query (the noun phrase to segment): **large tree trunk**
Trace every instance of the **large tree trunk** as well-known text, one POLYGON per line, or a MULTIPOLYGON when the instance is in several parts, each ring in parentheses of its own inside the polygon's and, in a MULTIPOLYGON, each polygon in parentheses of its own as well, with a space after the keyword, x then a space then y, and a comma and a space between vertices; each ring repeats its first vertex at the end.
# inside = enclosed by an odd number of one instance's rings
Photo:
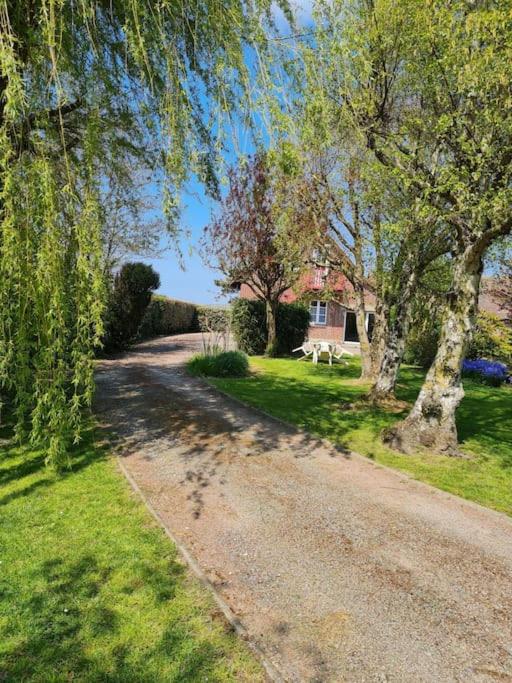
POLYGON ((388 330, 388 317, 386 313, 384 304, 381 298, 377 295, 376 303, 374 324, 370 346, 370 350, 372 369, 372 380, 376 379, 380 370, 386 346, 386 342, 388 330))
POLYGON ((412 299, 417 283, 417 272, 413 270, 409 274, 405 273, 400 280, 399 298, 394 307, 393 319, 391 321, 391 308, 389 303, 383 304, 383 314, 388 319, 385 328, 385 333, 381 342, 380 366, 377 377, 369 395, 369 401, 379 403, 394 399, 396 384, 405 349, 406 340, 409 327, 412 299))
POLYGON ((380 366, 377 377, 369 395, 370 402, 382 402, 394 398, 395 391, 398 374, 403 358, 409 322, 410 312, 410 305, 402 305, 397 310, 394 319, 387 329, 383 351, 380 360, 380 366))
POLYGON ((457 432, 455 418, 455 412, 464 394, 461 381, 461 368, 466 348, 470 338, 476 312, 481 274, 483 266, 483 250, 468 247, 455 259, 451 292, 441 331, 438 351, 411 412, 406 419, 388 430, 384 436, 384 441, 393 447, 406 453, 410 453, 422 447, 441 453, 457 453, 457 432))
POLYGON ((266 300, 266 314, 267 336, 267 343, 265 355, 273 357, 277 354, 277 332, 276 327, 278 303, 277 301, 270 300, 266 300))
POLYGON ((361 372, 360 379, 365 380, 373 379, 371 351, 366 324, 366 312, 364 294, 364 287, 362 281, 356 281, 355 285, 356 303, 356 326, 359 338, 361 359, 361 372))

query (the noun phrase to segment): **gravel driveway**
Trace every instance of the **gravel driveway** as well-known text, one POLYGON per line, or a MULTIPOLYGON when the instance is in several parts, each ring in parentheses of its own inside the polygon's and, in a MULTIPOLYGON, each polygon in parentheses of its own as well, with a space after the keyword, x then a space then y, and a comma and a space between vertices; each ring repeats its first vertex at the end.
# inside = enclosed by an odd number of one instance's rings
POLYGON ((512 521, 504 516, 468 503, 329 445, 233 401, 185 374, 181 363, 200 344, 197 334, 148 341, 121 358, 102 362, 98 370, 97 409, 105 425, 119 435, 124 466, 170 530, 189 551, 255 642, 286 681, 387 681, 434 682, 512 681, 512 521))

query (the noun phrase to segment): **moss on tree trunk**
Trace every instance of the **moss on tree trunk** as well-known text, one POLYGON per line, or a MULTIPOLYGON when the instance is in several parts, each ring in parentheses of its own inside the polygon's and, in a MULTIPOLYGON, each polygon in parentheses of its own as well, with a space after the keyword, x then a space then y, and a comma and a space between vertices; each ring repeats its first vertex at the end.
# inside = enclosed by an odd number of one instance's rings
POLYGON ((461 368, 466 348, 470 338, 476 312, 482 268, 482 253, 468 247, 455 259, 452 286, 444 319, 437 353, 412 410, 405 420, 386 431, 384 441, 394 448, 406 453, 411 453, 420 448, 427 448, 437 453, 458 454, 458 443, 455 416, 456 410, 464 395, 461 379, 461 368))
POLYGON ((371 380, 373 377, 373 371, 371 355, 371 351, 366 324, 366 312, 364 294, 364 288, 362 280, 355 280, 356 308, 356 326, 359 338, 361 359, 361 373, 360 378, 363 380, 371 380))

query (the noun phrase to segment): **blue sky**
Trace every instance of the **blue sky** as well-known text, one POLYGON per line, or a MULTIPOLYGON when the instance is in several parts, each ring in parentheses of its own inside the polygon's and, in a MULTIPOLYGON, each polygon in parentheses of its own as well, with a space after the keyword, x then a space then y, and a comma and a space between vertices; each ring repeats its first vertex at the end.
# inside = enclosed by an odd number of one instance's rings
POLYGON ((184 270, 181 268, 179 258, 173 249, 167 250, 160 258, 144 259, 146 263, 151 263, 156 271, 160 274, 161 285, 158 292, 172 298, 199 303, 224 303, 225 299, 220 298, 218 291, 214 284, 214 280, 220 277, 219 273, 205 265, 198 252, 198 242, 202 234, 204 226, 209 222, 212 210, 216 204, 204 196, 200 183, 192 183, 189 190, 198 196, 192 196, 184 193, 183 198, 184 209, 182 222, 184 231, 189 232, 189 236, 185 236, 181 239, 180 245, 184 270))
MULTIPOLYGON (((216 203, 205 196, 201 185, 197 182, 192 182, 182 198, 184 208, 182 220, 184 232, 188 232, 188 237, 182 239, 180 245, 183 256, 182 260, 184 271, 180 266, 179 260, 174 250, 168 250, 159 258, 142 260, 151 264, 160 275, 161 285, 158 292, 167 296, 196 303, 225 303, 227 299, 222 297, 214 284, 214 280, 222 277, 219 272, 205 264, 198 252, 198 244, 205 226, 209 223, 212 213, 217 207, 216 203)), ((311 12, 312 0, 299 0, 292 4, 295 8, 298 25, 302 27, 311 26, 311 12)), ((279 8, 274 8, 274 16, 279 30, 285 36, 289 31, 289 26, 279 8)), ((245 152, 252 151, 246 137, 245 142, 245 152)))

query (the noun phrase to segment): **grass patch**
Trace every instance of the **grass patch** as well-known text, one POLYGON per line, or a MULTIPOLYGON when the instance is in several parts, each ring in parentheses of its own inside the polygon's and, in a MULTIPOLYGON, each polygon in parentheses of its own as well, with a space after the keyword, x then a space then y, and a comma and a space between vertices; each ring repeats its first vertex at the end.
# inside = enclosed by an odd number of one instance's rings
POLYGON ((133 683, 211 681, 264 681, 260 666, 225 623, 206 591, 192 578, 178 558, 176 550, 129 487, 113 459, 94 444, 92 432, 73 456, 74 470, 58 478, 43 466, 43 453, 11 445, 9 427, 3 427, 0 440, 0 680, 50 682, 77 681, 133 683))
POLYGON ((247 355, 240 351, 225 351, 225 352, 206 354, 201 353, 193 356, 187 363, 187 368, 192 375, 208 377, 229 378, 235 378, 246 377, 249 373, 249 360, 247 355))
MULTIPOLYGON (((360 366, 359 358, 350 359, 348 366, 319 365, 288 359, 272 359, 253 357, 250 365, 255 372, 249 378, 236 380, 220 379, 211 380, 215 386, 246 402, 335 443, 358 452, 378 462, 406 472, 418 479, 460 496, 512 515, 512 391, 511 387, 492 388, 470 380, 464 382, 466 395, 457 413, 457 421, 462 449, 475 456, 468 460, 425 454, 407 457, 385 447, 380 440, 381 431, 406 415, 407 411, 393 412, 372 408, 348 411, 342 407, 344 403, 358 401, 368 388, 358 381, 360 366)), ((423 379, 423 373, 414 368, 405 366, 400 372, 397 398, 411 403, 416 397, 423 379)))

